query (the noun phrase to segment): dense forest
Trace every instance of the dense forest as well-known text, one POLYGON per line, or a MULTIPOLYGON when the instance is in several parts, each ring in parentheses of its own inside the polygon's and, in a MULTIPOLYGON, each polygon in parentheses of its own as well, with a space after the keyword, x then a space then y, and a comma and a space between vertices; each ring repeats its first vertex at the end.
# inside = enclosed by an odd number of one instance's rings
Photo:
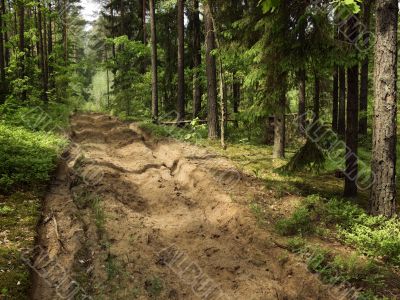
POLYGON ((0 299, 279 299, 400 299, 400 222, 398 218, 398 124, 397 111, 399 2, 391 0, 95 0, 0 0, 0 299), (93 21, 86 18, 82 12, 96 4, 100 9, 93 21))

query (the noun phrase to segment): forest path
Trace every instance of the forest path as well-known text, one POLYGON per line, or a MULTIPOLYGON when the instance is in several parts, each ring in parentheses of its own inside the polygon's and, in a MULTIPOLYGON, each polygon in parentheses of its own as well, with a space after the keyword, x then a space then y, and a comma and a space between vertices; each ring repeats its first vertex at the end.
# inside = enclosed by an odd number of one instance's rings
POLYGON ((249 177, 243 176, 236 170, 231 162, 198 147, 171 140, 154 141, 133 124, 126 124, 108 116, 97 114, 80 114, 72 117, 71 124, 73 146, 58 170, 57 176, 45 201, 43 211, 43 219, 39 229, 39 242, 35 264, 36 273, 32 297, 39 300, 62 299, 286 299, 337 299, 330 288, 320 283, 316 275, 311 274, 300 260, 275 244, 272 225, 261 226, 249 209, 249 201, 255 197, 265 197, 262 187, 249 177))

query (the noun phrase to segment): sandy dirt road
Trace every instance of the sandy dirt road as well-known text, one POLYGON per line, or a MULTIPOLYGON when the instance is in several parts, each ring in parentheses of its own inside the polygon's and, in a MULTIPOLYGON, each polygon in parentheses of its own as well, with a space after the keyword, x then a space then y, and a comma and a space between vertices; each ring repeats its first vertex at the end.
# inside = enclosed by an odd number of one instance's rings
POLYGON ((322 284, 315 275, 311 274, 300 260, 274 243, 273 227, 261 227, 248 207, 252 197, 264 197, 263 187, 256 180, 240 174, 231 162, 202 148, 171 140, 155 141, 132 124, 125 124, 112 117, 98 114, 78 114, 71 119, 71 137, 74 145, 66 155, 64 162, 60 164, 57 175, 45 200, 36 256, 33 266, 36 270, 32 298, 36 300, 72 299, 337 299, 331 288, 322 284))

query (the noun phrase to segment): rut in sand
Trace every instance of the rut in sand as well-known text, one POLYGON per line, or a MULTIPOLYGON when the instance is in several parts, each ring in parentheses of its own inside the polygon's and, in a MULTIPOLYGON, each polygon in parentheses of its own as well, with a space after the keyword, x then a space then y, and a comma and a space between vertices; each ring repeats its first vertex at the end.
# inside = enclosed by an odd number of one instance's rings
POLYGON ((72 299, 289 299, 337 299, 329 286, 323 285, 315 275, 311 274, 300 260, 275 244, 273 228, 260 228, 249 209, 249 198, 263 196, 263 190, 257 182, 249 177, 239 176, 232 163, 201 148, 170 140, 154 141, 143 133, 133 124, 126 124, 107 116, 96 114, 79 114, 71 119, 72 139, 76 145, 70 149, 68 159, 60 165, 50 191, 45 200, 35 263, 36 272, 32 294, 35 300, 72 299))

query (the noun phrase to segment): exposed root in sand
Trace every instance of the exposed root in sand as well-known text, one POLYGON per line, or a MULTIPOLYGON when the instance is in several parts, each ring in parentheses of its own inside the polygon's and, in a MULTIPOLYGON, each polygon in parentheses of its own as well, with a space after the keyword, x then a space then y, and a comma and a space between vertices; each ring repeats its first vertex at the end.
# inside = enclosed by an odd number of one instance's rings
POLYGON ((70 160, 60 164, 57 176, 44 204, 43 221, 40 227, 39 252, 35 264, 38 271, 35 276, 33 299, 41 300, 66 299, 84 299, 85 295, 97 299, 321 299, 336 299, 332 288, 322 285, 315 275, 309 273, 305 265, 274 242, 275 237, 272 229, 260 227, 248 208, 250 198, 263 197, 260 187, 237 171, 230 162, 203 149, 172 141, 161 141, 157 144, 133 125, 129 126, 111 117, 95 114, 80 114, 72 119, 72 139, 81 146, 70 153, 70 160))

